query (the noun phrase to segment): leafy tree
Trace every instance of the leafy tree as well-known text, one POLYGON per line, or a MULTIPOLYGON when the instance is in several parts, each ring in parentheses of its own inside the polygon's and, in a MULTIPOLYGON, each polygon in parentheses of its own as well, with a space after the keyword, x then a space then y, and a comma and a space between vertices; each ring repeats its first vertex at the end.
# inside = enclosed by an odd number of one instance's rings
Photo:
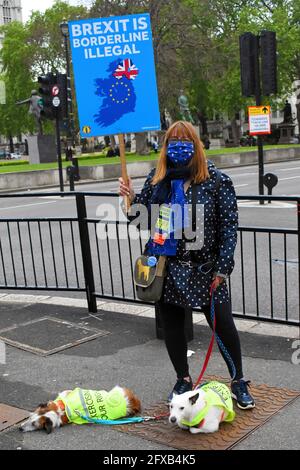
MULTIPOLYGON (((44 13, 33 12, 28 22, 24 25, 19 22, 12 22, 2 27, 1 31, 4 35, 3 46, 0 52, 0 58, 2 65, 2 78, 6 83, 7 104, 0 107, 0 133, 4 135, 16 135, 34 131, 34 120, 28 113, 28 106, 16 106, 15 102, 29 97, 32 90, 38 88, 37 80, 38 76, 53 71, 65 71, 65 53, 63 41, 59 25, 64 18, 68 20, 87 16, 87 8, 71 6, 67 3, 58 1, 44 13)), ((47 121, 45 125, 45 129, 53 132, 53 125, 47 121)))
MULTIPOLYGON (((254 99, 243 98, 241 94, 240 75, 239 35, 248 31, 258 35, 262 30, 271 30, 276 32, 278 43, 278 92, 276 96, 266 97, 264 102, 270 102, 273 108, 281 107, 282 102, 292 90, 292 84, 295 79, 300 78, 300 56, 299 52, 300 14, 299 2, 295 0, 279 0, 275 1, 263 0, 215 0, 211 2, 187 0, 200 11, 204 4, 206 9, 205 23, 209 28, 211 41, 209 53, 203 56, 208 83, 207 90, 206 105, 211 113, 214 109, 217 113, 223 113, 231 119, 233 128, 235 127, 235 114, 249 104, 254 104, 254 99)), ((206 77, 200 75, 199 80, 201 84, 206 77)))
POLYGON ((32 132, 34 126, 33 121, 28 115, 28 107, 24 106, 20 107, 16 106, 15 101, 30 97, 31 90, 35 88, 29 72, 28 73, 29 53, 27 42, 28 36, 26 30, 22 24, 18 22, 14 22, 3 28, 5 35, 1 52, 1 59, 3 70, 0 78, 5 82, 6 92, 6 104, 0 105, 0 134, 4 135, 9 138, 14 135, 18 135, 23 132, 32 132))

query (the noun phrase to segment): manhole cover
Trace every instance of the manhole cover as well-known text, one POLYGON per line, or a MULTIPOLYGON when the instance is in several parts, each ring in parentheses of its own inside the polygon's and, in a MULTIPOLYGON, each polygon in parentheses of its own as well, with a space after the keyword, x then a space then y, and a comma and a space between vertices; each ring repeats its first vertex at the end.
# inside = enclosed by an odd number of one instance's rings
POLYGON ((60 319, 44 317, 43 318, 0 330, 0 340, 10 345, 36 354, 45 356, 53 354, 66 349, 108 334, 110 332, 80 326, 60 319))
MULTIPOLYGON (((295 400, 300 395, 300 391, 295 391, 270 387, 266 385, 253 385, 250 390, 256 400, 256 408, 247 411, 243 411, 236 407, 236 417, 233 423, 222 423, 218 432, 211 434, 198 434, 194 435, 187 431, 182 430, 170 424, 167 418, 157 421, 150 421, 145 423, 117 426, 115 429, 125 433, 134 434, 138 437, 142 438, 168 446, 172 448, 186 450, 222 450, 231 449, 256 429, 264 424, 281 409, 295 400)), ((144 416, 157 416, 167 412, 168 408, 165 401, 156 404, 142 412, 144 416)), ((225 383, 225 379, 214 377, 209 377, 205 380, 218 380, 225 383)))
POLYGON ((29 411, 24 410, 12 407, 4 404, 0 404, 0 431, 2 431, 24 420, 29 417, 30 413, 29 411))

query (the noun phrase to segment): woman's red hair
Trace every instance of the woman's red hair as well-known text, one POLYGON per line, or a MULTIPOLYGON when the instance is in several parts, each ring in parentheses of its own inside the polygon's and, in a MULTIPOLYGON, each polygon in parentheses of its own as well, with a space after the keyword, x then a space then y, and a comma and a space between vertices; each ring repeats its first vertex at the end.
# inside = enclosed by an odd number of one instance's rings
POLYGON ((152 179, 152 185, 156 184, 162 180, 165 177, 167 169, 167 149, 168 141, 173 138, 182 139, 188 139, 194 143, 194 155, 188 166, 191 168, 191 178, 196 183, 200 183, 208 179, 209 175, 205 153, 203 144, 191 123, 184 121, 177 121, 170 126, 165 135, 164 140, 157 165, 155 173, 152 179))

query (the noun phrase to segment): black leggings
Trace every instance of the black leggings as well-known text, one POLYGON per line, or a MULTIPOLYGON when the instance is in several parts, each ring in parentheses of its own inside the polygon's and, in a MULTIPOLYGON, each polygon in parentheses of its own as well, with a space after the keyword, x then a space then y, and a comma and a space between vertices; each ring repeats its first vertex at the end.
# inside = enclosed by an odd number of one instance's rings
MULTIPOLYGON (((184 308, 180 306, 166 303, 160 302, 160 309, 166 345, 169 356, 179 379, 189 375, 189 370, 187 358, 187 343, 184 330, 185 321, 184 314, 184 308)), ((230 302, 221 304, 215 303, 216 331, 226 348, 236 368, 236 375, 235 379, 243 378, 241 350, 239 336, 233 320, 231 306, 230 302)), ((209 306, 203 306, 202 310, 211 328, 210 310, 209 306)), ((228 368, 230 374, 232 377, 232 368, 229 361, 223 351, 219 348, 228 368)))

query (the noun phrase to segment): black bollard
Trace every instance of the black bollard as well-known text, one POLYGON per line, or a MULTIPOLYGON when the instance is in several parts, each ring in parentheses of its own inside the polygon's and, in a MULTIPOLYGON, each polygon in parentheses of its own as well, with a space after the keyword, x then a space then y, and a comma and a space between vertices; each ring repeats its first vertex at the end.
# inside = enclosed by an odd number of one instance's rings
POLYGON ((74 191, 75 190, 75 186, 74 181, 75 181, 74 174, 74 170, 77 170, 72 166, 68 166, 67 169, 67 176, 69 180, 70 187, 70 191, 74 191))
MULTIPOLYGON (((268 191, 268 195, 272 195, 272 189, 276 186, 278 182, 278 178, 277 175, 270 173, 268 173, 264 175, 263 180, 264 185, 267 187, 268 191)), ((270 199, 267 203, 271 203, 270 199)))

